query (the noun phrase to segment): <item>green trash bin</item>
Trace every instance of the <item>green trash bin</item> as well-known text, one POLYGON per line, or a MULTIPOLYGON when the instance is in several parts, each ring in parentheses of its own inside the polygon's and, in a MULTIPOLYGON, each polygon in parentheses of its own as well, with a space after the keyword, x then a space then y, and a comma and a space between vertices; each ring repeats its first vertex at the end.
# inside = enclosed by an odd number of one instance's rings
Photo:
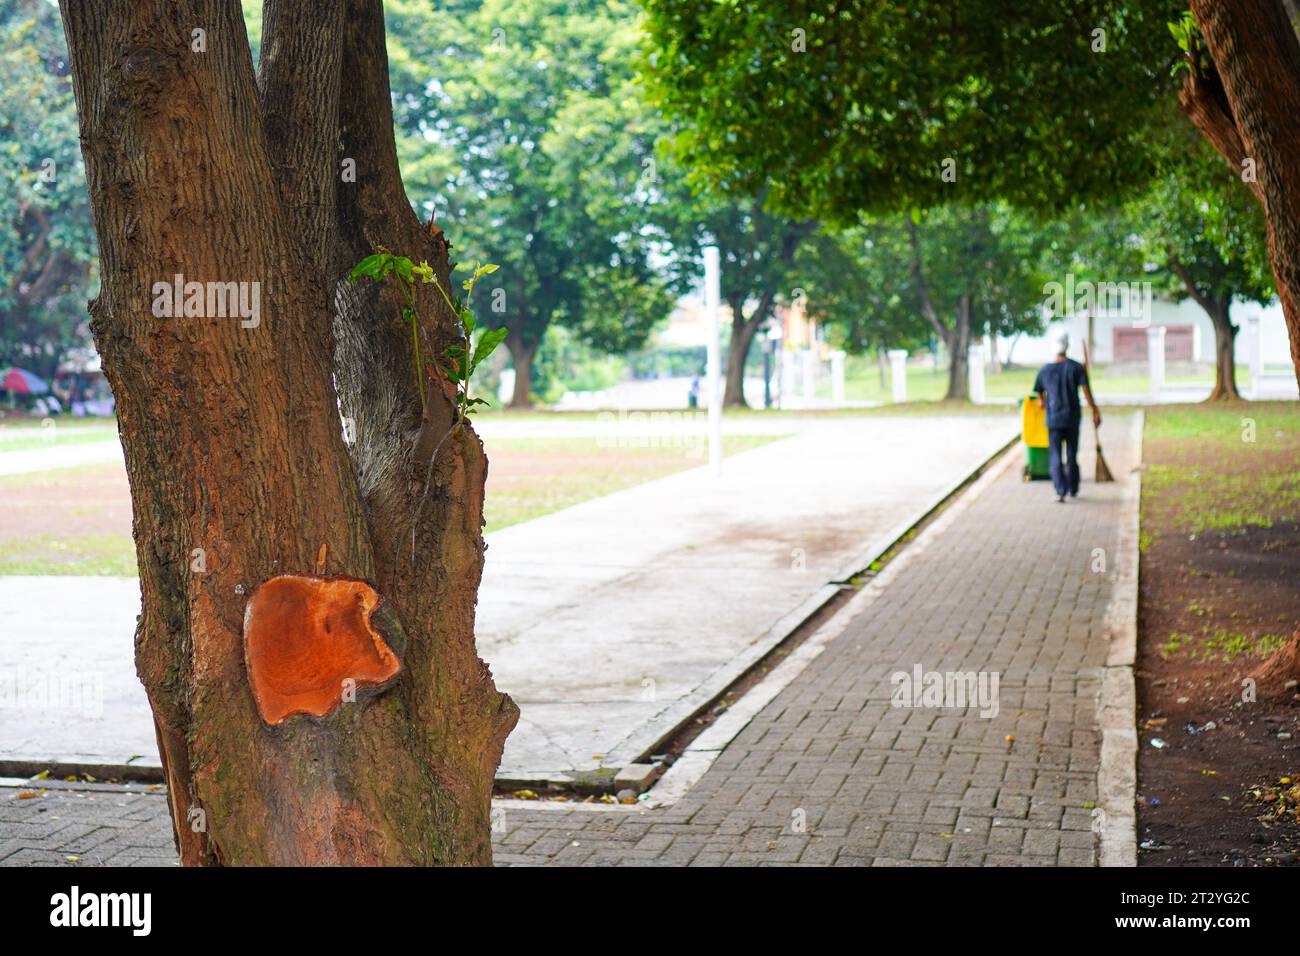
POLYGON ((1046 424, 1046 410, 1039 402, 1036 394, 1031 394, 1021 400, 1022 424, 1022 437, 1026 450, 1026 462, 1023 473, 1024 481, 1044 479, 1050 478, 1050 471, 1048 451, 1048 430, 1046 424))

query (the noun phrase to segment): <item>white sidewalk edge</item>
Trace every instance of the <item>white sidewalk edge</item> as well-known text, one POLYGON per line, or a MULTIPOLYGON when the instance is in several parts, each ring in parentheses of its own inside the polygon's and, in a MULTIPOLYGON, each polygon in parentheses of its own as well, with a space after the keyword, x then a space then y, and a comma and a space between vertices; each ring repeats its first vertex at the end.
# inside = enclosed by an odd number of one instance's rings
POLYGON ((1133 469, 1125 485, 1120 504, 1120 524, 1115 558, 1116 578, 1106 617, 1108 652, 1098 704, 1098 723, 1102 738, 1097 777, 1099 816, 1099 865, 1107 867, 1135 867, 1137 863, 1136 798, 1136 696, 1133 670, 1136 654, 1138 598, 1142 447, 1144 412, 1136 411, 1132 424, 1133 469))

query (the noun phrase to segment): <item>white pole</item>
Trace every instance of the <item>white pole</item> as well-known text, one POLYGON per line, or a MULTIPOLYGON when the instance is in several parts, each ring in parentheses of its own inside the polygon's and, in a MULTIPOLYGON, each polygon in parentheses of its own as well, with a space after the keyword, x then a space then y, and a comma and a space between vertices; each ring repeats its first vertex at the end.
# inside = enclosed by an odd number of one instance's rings
POLYGON ((705 273, 705 302, 708 327, 707 356, 707 380, 710 470, 714 476, 721 475, 722 453, 722 409, 720 339, 720 255, 717 246, 708 246, 703 249, 705 273))
POLYGON ((1261 390, 1262 364, 1263 355, 1262 348, 1262 330, 1261 317, 1257 312, 1246 316, 1246 321, 1248 332, 1246 343, 1248 351, 1249 375, 1248 397, 1253 400, 1259 400, 1262 394, 1261 390))
POLYGON ((845 369, 846 353, 842 350, 837 350, 831 354, 832 396, 833 403, 838 406, 843 404, 845 400, 845 369))
POLYGON ((982 344, 976 343, 968 351, 968 368, 969 396, 971 403, 982 404, 985 399, 985 356, 982 344))
POLYGON ((1147 329, 1148 343, 1148 357, 1150 388, 1150 394, 1153 401, 1159 401, 1165 378, 1165 342, 1167 329, 1163 326, 1152 326, 1147 329))
POLYGON ((907 350, 895 349, 888 352, 891 371, 892 399, 895 403, 903 403, 907 401, 906 361, 908 354, 907 350))

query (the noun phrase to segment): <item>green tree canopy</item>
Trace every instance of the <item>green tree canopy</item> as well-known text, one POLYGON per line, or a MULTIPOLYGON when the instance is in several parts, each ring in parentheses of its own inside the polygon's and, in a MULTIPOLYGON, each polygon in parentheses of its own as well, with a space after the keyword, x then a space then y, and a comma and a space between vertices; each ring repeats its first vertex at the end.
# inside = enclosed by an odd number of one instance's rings
POLYGON ((93 225, 85 183, 65 40, 57 8, 39 0, 16 0, 0 11, 0 167, 0 208, 4 226, 0 232, 0 366, 21 365, 47 378, 52 377, 69 349, 89 342, 84 327, 87 299, 95 265, 93 225))
POLYGON ((657 100, 682 128, 677 151, 701 179, 749 194, 770 183, 777 205, 794 213, 853 224, 859 214, 1000 198, 1041 208, 1062 208, 1084 196, 1110 196, 1145 180, 1153 169, 1145 144, 1143 116, 1173 87, 1168 68, 1176 53, 1166 26, 1180 11, 1175 0, 1051 0, 1030 4, 978 0, 884 4, 869 0, 646 0, 652 37, 651 80, 657 100))
POLYGON ((526 403, 531 360, 550 323, 561 323, 601 350, 617 351, 640 346, 655 322, 668 316, 672 298, 653 261, 655 243, 646 228, 653 136, 644 125, 634 62, 643 37, 638 10, 627 0, 464 0, 435 6, 415 0, 388 3, 389 51, 404 174, 410 194, 445 230, 461 260, 499 262, 501 270, 483 290, 482 321, 511 328, 507 341, 517 369, 515 403, 526 403))

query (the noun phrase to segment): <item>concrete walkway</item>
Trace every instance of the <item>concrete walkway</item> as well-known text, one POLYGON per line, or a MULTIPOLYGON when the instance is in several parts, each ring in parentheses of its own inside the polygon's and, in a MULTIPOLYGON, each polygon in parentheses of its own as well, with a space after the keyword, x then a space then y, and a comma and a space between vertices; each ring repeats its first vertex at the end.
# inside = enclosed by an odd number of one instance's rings
MULTIPOLYGON (((1134 519, 1127 493, 1136 455, 1124 420, 1107 425, 1107 455, 1120 482, 1100 487, 1085 481, 1079 500, 1058 506, 1044 483, 1022 484, 1015 451, 945 512, 791 658, 792 675, 741 726, 700 777, 666 807, 575 807, 500 800, 493 817, 498 864, 663 865, 1094 865, 1098 859, 1099 694, 1122 563, 1122 523, 1134 519), (963 672, 999 677, 997 694, 974 707, 904 706, 896 676, 919 669, 924 673, 963 672)), ((0 864, 154 864, 173 861, 165 800, 159 794, 88 788, 50 789, 40 798, 20 800, 13 784, 0 790, 0 864)), ((667 776, 650 796, 667 789, 667 776)))
MULTIPOLYGON (((518 700, 524 717, 508 741, 499 779, 528 784, 607 775, 634 761, 766 652, 835 591, 833 584, 861 570, 908 525, 1016 434, 1016 422, 1006 416, 791 419, 782 424, 793 436, 727 459, 720 479, 698 467, 491 534, 477 622, 479 652, 492 665, 498 685, 518 700)), ((132 639, 138 608, 138 584, 134 578, 0 577, 0 635, 42 634, 40 642, 0 640, 0 673, 13 679, 0 685, 0 736, 0 760, 106 765, 157 765, 154 736, 145 696, 134 674, 132 639)), ((667 441, 690 456, 699 449, 698 422, 638 421, 612 416, 563 426, 619 442, 667 441)))

